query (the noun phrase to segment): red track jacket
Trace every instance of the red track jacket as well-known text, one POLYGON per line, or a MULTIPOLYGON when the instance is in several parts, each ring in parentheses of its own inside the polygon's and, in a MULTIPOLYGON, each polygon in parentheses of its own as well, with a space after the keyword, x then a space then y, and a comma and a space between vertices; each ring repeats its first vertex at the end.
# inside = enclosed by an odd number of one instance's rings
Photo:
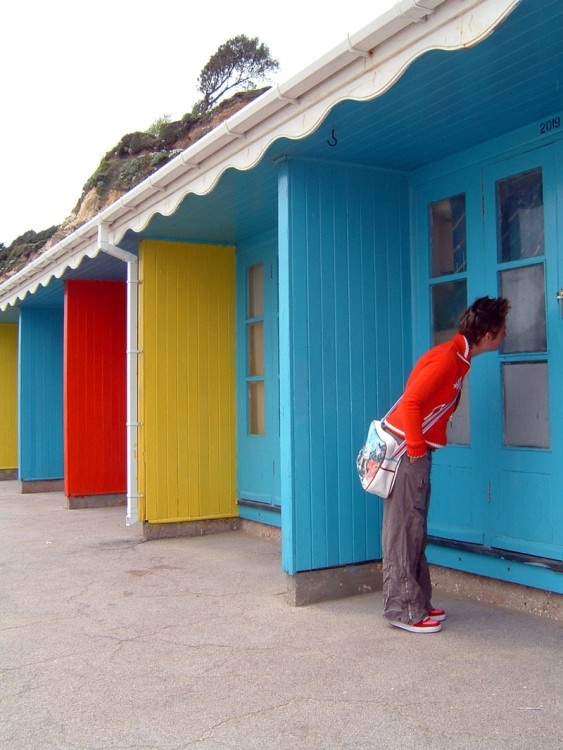
POLYGON ((385 419, 386 425, 393 431, 406 439, 408 457, 419 457, 424 455, 428 448, 444 447, 447 443, 446 429, 449 416, 454 412, 458 404, 464 378, 471 366, 469 343, 463 335, 457 334, 450 340, 433 347, 418 360, 409 377, 402 397, 385 419), (425 418, 436 410, 452 401, 457 395, 457 400, 423 436, 422 425, 425 418))

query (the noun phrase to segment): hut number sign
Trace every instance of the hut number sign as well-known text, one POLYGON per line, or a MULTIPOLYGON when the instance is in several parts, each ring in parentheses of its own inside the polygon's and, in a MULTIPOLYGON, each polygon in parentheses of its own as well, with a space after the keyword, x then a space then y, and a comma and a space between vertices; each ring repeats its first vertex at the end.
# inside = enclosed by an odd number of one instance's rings
POLYGON ((561 124, 561 116, 556 116, 541 122, 539 126, 541 135, 547 134, 560 128, 561 124))

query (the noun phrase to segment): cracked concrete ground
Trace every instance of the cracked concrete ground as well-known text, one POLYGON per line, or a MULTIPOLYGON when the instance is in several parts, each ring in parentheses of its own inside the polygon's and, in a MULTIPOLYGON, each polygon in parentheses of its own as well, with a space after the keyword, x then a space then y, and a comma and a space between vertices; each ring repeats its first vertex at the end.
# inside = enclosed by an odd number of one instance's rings
POLYGON ((286 585, 277 544, 235 532, 198 538, 142 541, 140 527, 126 528, 124 508, 68 510, 62 493, 20 495, 17 481, 0 483, 0 747, 4 750, 306 750, 366 749, 547 750, 563 747, 562 627, 556 622, 451 597, 434 602, 447 608, 449 616, 442 633, 422 636, 394 629, 381 619, 381 594, 371 594, 294 609, 285 602, 286 585))

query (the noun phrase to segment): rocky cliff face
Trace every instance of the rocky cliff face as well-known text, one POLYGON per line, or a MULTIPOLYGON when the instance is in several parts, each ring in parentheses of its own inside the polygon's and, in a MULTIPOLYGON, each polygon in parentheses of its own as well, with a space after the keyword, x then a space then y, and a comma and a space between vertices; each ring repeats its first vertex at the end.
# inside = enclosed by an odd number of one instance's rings
POLYGON ((98 168, 85 184, 77 204, 62 224, 39 232, 31 230, 19 237, 7 248, 0 248, 0 281, 12 275, 38 256, 63 239, 156 171, 171 159, 254 99, 267 89, 238 93, 201 116, 185 115, 182 120, 166 123, 160 129, 158 135, 138 132, 125 135, 117 145, 103 157, 98 168))

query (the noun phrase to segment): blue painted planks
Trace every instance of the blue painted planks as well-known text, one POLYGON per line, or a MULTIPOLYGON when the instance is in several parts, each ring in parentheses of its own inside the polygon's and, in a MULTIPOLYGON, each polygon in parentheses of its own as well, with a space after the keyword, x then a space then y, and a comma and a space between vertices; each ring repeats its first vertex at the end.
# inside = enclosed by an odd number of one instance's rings
POLYGON ((400 308, 409 297, 407 183, 403 175, 344 165, 291 161, 287 166, 287 202, 281 193, 280 210, 286 209, 287 237, 280 231, 280 334, 281 426, 283 534, 282 543, 284 570, 291 572, 355 563, 379 557, 380 501, 365 496, 355 475, 354 458, 365 436, 369 420, 391 405, 391 383, 402 385, 410 333, 400 324, 410 316, 400 308))
POLYGON ((52 308, 25 308, 21 309, 19 352, 19 437, 20 479, 27 481, 34 480, 63 479, 63 310, 52 308))

